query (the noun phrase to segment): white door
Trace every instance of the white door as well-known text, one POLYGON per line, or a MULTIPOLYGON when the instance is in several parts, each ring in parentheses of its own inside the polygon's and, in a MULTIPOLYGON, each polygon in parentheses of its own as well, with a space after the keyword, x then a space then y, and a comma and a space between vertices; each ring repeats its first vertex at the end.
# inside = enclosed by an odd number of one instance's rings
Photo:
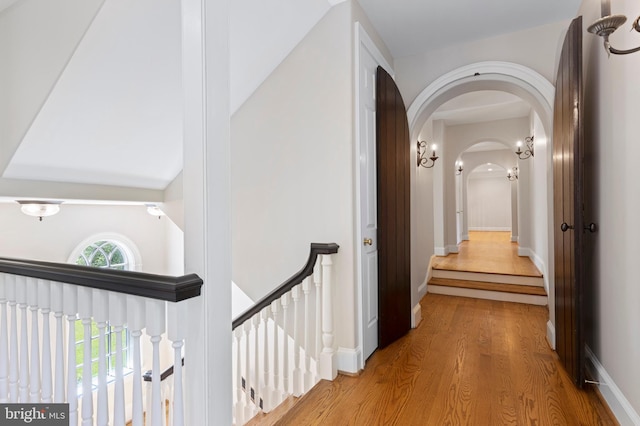
POLYGON ((364 330, 363 337, 363 356, 365 360, 371 355, 378 345, 378 261, 377 238, 376 165, 376 73, 378 64, 370 52, 363 46, 360 50, 359 106, 360 126, 360 205, 362 246, 360 259, 362 282, 362 310, 364 330))

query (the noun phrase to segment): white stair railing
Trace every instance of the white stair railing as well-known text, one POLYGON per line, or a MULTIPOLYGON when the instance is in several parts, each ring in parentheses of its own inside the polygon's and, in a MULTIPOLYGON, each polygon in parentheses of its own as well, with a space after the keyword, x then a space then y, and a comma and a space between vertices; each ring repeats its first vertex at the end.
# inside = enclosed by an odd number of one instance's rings
POLYGON ((338 250, 337 244, 312 244, 308 261, 303 269, 240 316, 233 323, 233 366, 234 424, 239 426, 246 423, 258 413, 271 411, 290 396, 298 397, 309 391, 320 379, 333 380, 337 375, 333 334, 332 257, 338 250))
POLYGON ((69 425, 123 425, 130 420, 133 426, 162 426, 167 425, 184 426, 184 413, 182 364, 186 310, 185 300, 200 295, 202 280, 193 274, 182 277, 170 277, 127 271, 108 270, 52 263, 0 258, 0 403, 69 403, 69 425), (150 343, 154 371, 149 398, 145 401, 142 394, 141 353, 143 334, 150 343), (160 385, 160 343, 164 339, 171 342, 174 374, 169 388, 160 385), (105 327, 111 327, 116 350, 108 355, 105 346, 105 327), (99 337, 97 362, 92 359, 92 324, 96 325, 99 337), (76 322, 81 323, 83 344, 76 345, 76 322), (109 384, 107 358, 116 366, 110 372, 116 378, 109 384), (125 326, 130 332, 129 348, 123 348, 125 326), (131 370, 124 366, 127 350, 131 353, 131 370), (80 361, 84 365, 79 372, 76 366, 80 361), (76 357, 76 350, 82 352, 82 356, 76 357), (169 421, 165 414, 168 410, 171 415, 169 421), (94 372, 97 363, 97 381, 94 372), (53 324, 49 321, 53 311, 53 324))

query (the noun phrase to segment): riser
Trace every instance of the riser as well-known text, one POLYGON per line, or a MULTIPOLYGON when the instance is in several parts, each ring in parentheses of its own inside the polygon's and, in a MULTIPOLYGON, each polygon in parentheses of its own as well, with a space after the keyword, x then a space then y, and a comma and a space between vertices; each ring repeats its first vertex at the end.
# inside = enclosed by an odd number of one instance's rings
POLYGON ((528 295, 491 291, 442 286, 429 284, 427 288, 428 293, 483 299, 500 301, 511 302, 544 306, 548 304, 547 296, 528 295))
POLYGON ((435 278, 443 278, 461 280, 476 281, 500 283, 505 284, 524 285, 544 287, 544 281, 542 277, 495 274, 471 272, 456 271, 433 269, 431 274, 435 278))

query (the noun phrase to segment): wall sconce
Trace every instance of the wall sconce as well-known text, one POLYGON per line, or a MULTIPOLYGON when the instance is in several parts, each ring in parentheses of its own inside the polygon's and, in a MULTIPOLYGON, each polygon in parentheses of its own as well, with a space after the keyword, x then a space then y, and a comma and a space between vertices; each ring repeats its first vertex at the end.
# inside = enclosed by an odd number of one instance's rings
MULTIPOLYGON (((611 47, 609 40, 609 36, 625 23, 628 18, 624 15, 611 15, 610 6, 610 0, 602 0, 601 7, 601 13, 602 17, 589 26, 587 30, 591 33, 595 34, 604 38, 604 47, 608 54, 624 55, 640 51, 640 47, 626 50, 621 50, 611 47)), ((632 29, 640 33, 640 16, 632 23, 632 29)))
POLYGON ((518 169, 517 167, 513 167, 510 171, 508 171, 507 177, 509 181, 513 181, 517 179, 518 179, 518 169))
POLYGON ((431 168, 435 166, 435 161, 439 158, 436 154, 437 145, 433 143, 431 147, 432 151, 431 157, 428 158, 426 157, 427 143, 426 141, 417 141, 417 167, 422 166, 426 168, 431 168), (431 161, 431 163, 428 162, 431 161))
POLYGON ((463 163, 464 162, 461 161, 457 162, 458 166, 458 167, 456 171, 456 175, 461 175, 464 169, 463 168, 463 163))
POLYGON ((522 148, 522 142, 520 141, 517 142, 517 147, 516 154, 518 158, 523 160, 534 156, 534 136, 530 136, 525 138, 526 148, 527 148, 523 153, 522 148))
POLYGON ((60 206, 61 202, 44 201, 30 200, 16 200, 21 206, 21 212, 29 216, 38 217, 41 222, 44 216, 45 217, 51 216, 57 214, 60 210, 60 206))

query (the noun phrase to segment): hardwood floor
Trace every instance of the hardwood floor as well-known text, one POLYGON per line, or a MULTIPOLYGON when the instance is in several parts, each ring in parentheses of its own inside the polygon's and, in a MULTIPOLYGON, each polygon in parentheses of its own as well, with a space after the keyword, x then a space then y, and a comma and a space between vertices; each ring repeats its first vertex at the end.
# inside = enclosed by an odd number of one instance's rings
POLYGON ((433 265, 434 269, 452 270, 459 271, 517 275, 538 277, 542 275, 529 258, 518 256, 518 244, 510 241, 511 232, 491 232, 469 231, 469 241, 462 242, 459 247, 459 253, 435 258, 433 265))
MULTIPOLYGON (((608 410, 600 401, 593 389, 577 390, 561 367, 556 355, 548 346, 545 336, 546 307, 477 299, 428 294, 421 300, 423 319, 418 328, 388 347, 373 354, 359 378, 341 375, 333 382, 322 381, 275 424, 282 425, 453 425, 613 425, 617 424, 608 410)), ((265 423, 275 423, 266 416, 265 423)))

